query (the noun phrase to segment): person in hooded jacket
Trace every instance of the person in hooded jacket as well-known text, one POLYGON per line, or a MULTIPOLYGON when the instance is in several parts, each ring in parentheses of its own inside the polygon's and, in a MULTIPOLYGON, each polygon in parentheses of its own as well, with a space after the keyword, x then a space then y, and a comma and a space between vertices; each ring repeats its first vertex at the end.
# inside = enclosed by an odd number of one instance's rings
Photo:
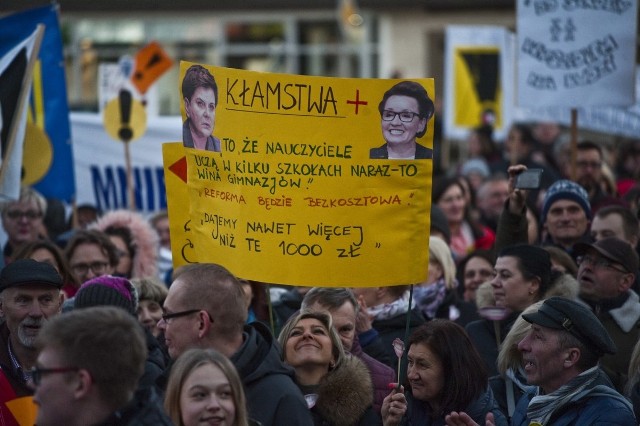
POLYGON ((79 309, 55 317, 45 323, 36 339, 38 354, 37 363, 32 372, 32 381, 35 391, 33 402, 38 406, 36 424, 43 426, 83 426, 87 425, 104 426, 171 426, 172 422, 163 409, 162 400, 153 388, 140 388, 138 381, 142 375, 147 354, 143 332, 133 315, 118 307, 112 306, 96 306, 84 309, 79 309))
POLYGON ((372 407, 373 402, 372 383, 367 368, 357 357, 345 354, 341 340, 332 324, 332 317, 328 312, 304 310, 291 318, 284 326, 278 339, 283 349, 283 361, 294 368, 298 385, 303 393, 313 417, 314 426, 336 426, 375 425, 380 423, 380 419, 375 413, 372 407))
POLYGON ((246 391, 249 416, 264 426, 295 425, 307 426, 312 425, 311 417, 302 394, 296 385, 293 369, 282 362, 280 348, 268 328, 260 322, 246 324, 247 310, 243 291, 239 281, 234 275, 221 265, 203 263, 186 265, 176 270, 174 279, 164 303, 162 319, 157 324, 164 333, 166 346, 171 359, 175 360, 183 353, 192 348, 215 349, 230 359, 236 368, 246 391))
POLYGON ((114 274, 128 278, 140 278, 153 277, 157 275, 159 241, 159 237, 148 221, 141 214, 128 210, 115 210, 104 214, 91 228, 100 230, 107 234, 117 249, 118 259, 114 274))

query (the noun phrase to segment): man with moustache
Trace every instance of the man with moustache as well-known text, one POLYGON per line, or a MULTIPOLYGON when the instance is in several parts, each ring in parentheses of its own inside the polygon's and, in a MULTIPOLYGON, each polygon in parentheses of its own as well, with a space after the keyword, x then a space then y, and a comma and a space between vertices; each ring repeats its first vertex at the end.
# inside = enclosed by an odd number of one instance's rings
POLYGON ((0 327, 0 418, 13 420, 13 415, 6 404, 14 399, 31 396, 33 392, 28 383, 31 379, 31 369, 36 365, 37 351, 35 345, 35 340, 41 328, 52 317, 60 313, 62 301, 60 290, 63 284, 60 276, 51 264, 27 259, 14 261, 4 268, 0 274, 0 315, 5 321, 0 327))

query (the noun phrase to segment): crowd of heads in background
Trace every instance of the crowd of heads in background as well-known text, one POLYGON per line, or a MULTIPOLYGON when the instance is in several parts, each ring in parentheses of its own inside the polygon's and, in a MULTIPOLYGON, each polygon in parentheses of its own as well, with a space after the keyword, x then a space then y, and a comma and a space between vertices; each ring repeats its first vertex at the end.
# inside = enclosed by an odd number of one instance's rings
MULTIPOLYGON (((310 407, 313 420, 337 424, 365 424, 381 417, 387 425, 398 424, 404 416, 417 423, 427 418, 444 420, 447 413, 477 410, 476 422, 489 413, 500 424, 519 415, 508 397, 524 397, 530 384, 552 393, 576 376, 586 374, 595 381, 630 397, 636 394, 640 414, 640 348, 635 330, 640 321, 638 257, 640 181, 640 141, 626 141, 611 147, 584 140, 577 145, 575 164, 571 161, 567 141, 557 124, 513 125, 503 143, 495 142, 491 127, 483 126, 471 131, 463 162, 433 177, 428 269, 420 282, 387 287, 286 287, 245 280, 217 264, 192 264, 173 270, 168 214, 163 211, 150 216, 124 209, 103 212, 87 204, 71 210, 29 188, 23 188, 19 199, 1 205, 2 225, 8 239, 3 249, 5 267, 0 278, 0 312, 9 343, 7 348, 17 363, 35 367, 11 383, 20 392, 35 392, 41 425, 72 421, 60 411, 44 376, 53 371, 76 378, 88 389, 96 382, 109 382, 99 390, 108 404, 99 408, 106 415, 128 404, 140 390, 154 388, 164 375, 164 399, 148 399, 163 421, 190 426, 207 410, 204 394, 218 401, 216 419, 243 426, 285 415, 256 405, 259 386, 249 382, 249 368, 246 341, 265 346, 258 353, 277 371, 290 371, 288 378, 272 382, 297 395, 290 412, 304 417, 310 407), (543 169, 540 187, 523 192, 514 186, 517 175, 529 167, 543 169), (557 368, 556 377, 542 370, 542 362, 556 363, 552 350, 567 354, 568 369, 557 368), (37 316, 20 307, 17 293, 41 304, 37 316), (407 345, 399 360, 393 346, 399 338, 407 345), (352 403, 344 410, 340 389, 349 393, 352 403), (35 388, 20 388, 20 379, 34 381, 35 388), (535 333, 548 340, 550 347, 538 346, 535 333), (129 348, 125 351, 109 351, 107 347, 129 348)), ((543 419, 550 414, 533 399, 530 412, 543 419)), ((392 121, 403 118, 386 106, 392 94, 379 105, 392 121)))

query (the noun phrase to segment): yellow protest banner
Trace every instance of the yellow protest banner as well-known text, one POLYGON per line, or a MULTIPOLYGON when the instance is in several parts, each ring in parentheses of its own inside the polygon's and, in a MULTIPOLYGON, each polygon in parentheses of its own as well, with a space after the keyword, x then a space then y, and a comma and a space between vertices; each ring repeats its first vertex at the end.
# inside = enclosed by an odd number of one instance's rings
POLYGON ((197 261, 189 211, 189 198, 187 184, 187 165, 185 151, 181 142, 163 143, 163 163, 167 201, 167 210, 170 220, 171 247, 173 255, 173 266, 177 267, 197 261))
POLYGON ((220 263, 242 278, 265 282, 309 286, 374 286, 408 284, 425 281, 427 270, 432 161, 434 79, 406 80, 346 79, 261 73, 181 62, 184 146, 207 149, 185 149, 189 203, 189 224, 196 259, 188 261, 220 263), (211 77, 215 78, 215 91, 211 87, 211 77))

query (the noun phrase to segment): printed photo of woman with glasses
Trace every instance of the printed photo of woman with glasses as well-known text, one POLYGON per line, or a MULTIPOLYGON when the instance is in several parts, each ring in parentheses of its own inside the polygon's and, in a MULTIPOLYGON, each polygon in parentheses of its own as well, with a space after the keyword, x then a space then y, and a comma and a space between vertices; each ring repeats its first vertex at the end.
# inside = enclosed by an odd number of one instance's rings
POLYGON ((423 137, 426 133, 428 122, 434 114, 434 104, 424 87, 416 82, 404 81, 395 85, 385 93, 378 107, 381 117, 382 133, 386 143, 370 150, 370 159, 433 159, 433 150, 417 143, 416 139, 423 137))

